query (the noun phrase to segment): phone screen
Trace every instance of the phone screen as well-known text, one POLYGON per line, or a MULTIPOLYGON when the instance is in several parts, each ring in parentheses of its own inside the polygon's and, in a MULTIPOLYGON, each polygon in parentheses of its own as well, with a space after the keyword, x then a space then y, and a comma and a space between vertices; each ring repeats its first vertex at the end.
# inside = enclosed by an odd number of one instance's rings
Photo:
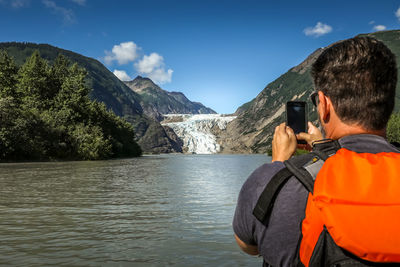
POLYGON ((292 128, 295 133, 296 134, 302 132, 306 132, 306 126, 307 122, 306 113, 306 102, 300 101, 289 101, 286 106, 287 118, 287 125, 292 128))

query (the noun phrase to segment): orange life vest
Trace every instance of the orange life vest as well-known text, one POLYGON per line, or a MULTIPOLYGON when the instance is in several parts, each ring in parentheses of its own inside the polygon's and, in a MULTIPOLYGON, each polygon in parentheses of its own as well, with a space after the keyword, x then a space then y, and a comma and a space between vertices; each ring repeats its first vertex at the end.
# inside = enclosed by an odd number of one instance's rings
POLYGON ((299 250, 300 261, 305 266, 309 266, 316 253, 315 249, 323 232, 328 232, 336 245, 353 255, 365 261, 385 263, 394 262, 400 262, 400 153, 356 153, 341 147, 337 153, 326 160, 319 172, 315 181, 313 191, 309 193, 305 214, 305 218, 302 223, 302 237, 299 250))

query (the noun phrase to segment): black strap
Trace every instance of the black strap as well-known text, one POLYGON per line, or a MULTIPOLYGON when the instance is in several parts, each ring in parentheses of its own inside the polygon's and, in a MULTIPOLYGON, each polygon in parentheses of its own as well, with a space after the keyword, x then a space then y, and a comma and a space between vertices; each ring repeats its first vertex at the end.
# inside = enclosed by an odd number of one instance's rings
POLYGON ((392 142, 391 141, 391 145, 395 146, 397 149, 400 149, 400 143, 396 141, 392 142))
POLYGON ((288 160, 284 162, 284 163, 286 167, 294 176, 307 190, 307 191, 312 193, 313 191, 314 184, 314 180, 310 173, 303 168, 299 167, 301 168, 298 167, 289 160, 288 160))
POLYGON ((296 166, 297 162, 296 163, 292 160, 288 160, 284 162, 286 167, 282 169, 274 175, 261 194, 253 211, 253 215, 261 222, 266 226, 268 226, 269 221, 276 198, 280 191, 286 183, 291 177, 295 177, 309 192, 312 192, 314 183, 313 178, 304 168, 300 168, 296 166))
POLYGON ((317 155, 318 157, 324 161, 326 161, 330 156, 334 154, 341 148, 340 143, 336 140, 327 140, 329 141, 322 142, 318 142, 313 145, 313 153, 317 155))
POLYGON ((283 168, 277 173, 273 177, 267 185, 264 190, 261 194, 253 211, 253 215, 261 222, 267 226, 268 226, 269 221, 273 206, 276 198, 283 186, 287 181, 293 174, 287 168, 283 168))
POLYGON ((263 267, 273 267, 273 266, 266 262, 264 258, 263 263, 263 267))

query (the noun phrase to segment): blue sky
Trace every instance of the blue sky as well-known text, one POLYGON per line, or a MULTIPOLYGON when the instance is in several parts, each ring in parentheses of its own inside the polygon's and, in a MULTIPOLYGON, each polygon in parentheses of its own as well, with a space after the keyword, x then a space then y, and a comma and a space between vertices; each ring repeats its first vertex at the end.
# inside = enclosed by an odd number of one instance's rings
POLYGON ((0 0, 0 41, 23 41, 39 43, 46 43, 82 54, 100 60, 110 70, 122 78, 132 79, 139 75, 150 77, 164 89, 171 91, 182 91, 191 101, 199 101, 220 113, 232 113, 241 105, 253 99, 268 84, 294 66, 300 63, 311 53, 318 48, 339 40, 349 38, 361 33, 396 29, 400 29, 400 1, 388 0, 338 1, 289 1, 183 0, 179 1, 161 0, 126 1, 78 0, 0 0))

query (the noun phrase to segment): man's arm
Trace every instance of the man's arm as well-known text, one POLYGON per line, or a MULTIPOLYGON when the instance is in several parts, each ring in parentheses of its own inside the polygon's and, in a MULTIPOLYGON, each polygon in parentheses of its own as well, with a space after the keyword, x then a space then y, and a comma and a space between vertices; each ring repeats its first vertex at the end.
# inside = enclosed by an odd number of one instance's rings
MULTIPOLYGON (((251 255, 259 255, 259 251, 257 246, 254 241, 254 227, 256 220, 252 213, 256 200, 257 199, 253 199, 254 193, 257 190, 258 184, 254 179, 258 177, 265 177, 266 173, 262 173, 264 169, 260 167, 248 178, 243 186, 239 195, 234 217, 233 224, 235 235, 234 235, 237 243, 244 252, 251 255), (243 239, 239 238, 240 235, 243 239)), ((273 146, 272 150, 273 150, 272 162, 268 167, 270 174, 266 176, 273 176, 272 173, 275 173, 283 167, 282 161, 290 158, 295 151, 297 143, 296 141, 296 137, 293 131, 283 123, 276 127, 274 137, 272 144, 273 146)))
POLYGON ((234 234, 236 241, 240 248, 246 253, 252 255, 259 255, 258 247, 253 245, 250 245, 245 243, 235 234, 234 234))
POLYGON ((239 247, 245 252, 251 255, 257 255, 261 253, 261 244, 257 244, 256 237, 257 228, 259 223, 253 214, 253 210, 259 196, 255 193, 263 189, 265 185, 271 177, 284 167, 283 162, 276 162, 262 165, 251 174, 243 185, 239 194, 234 216, 232 224, 234 232, 235 239, 239 247))

